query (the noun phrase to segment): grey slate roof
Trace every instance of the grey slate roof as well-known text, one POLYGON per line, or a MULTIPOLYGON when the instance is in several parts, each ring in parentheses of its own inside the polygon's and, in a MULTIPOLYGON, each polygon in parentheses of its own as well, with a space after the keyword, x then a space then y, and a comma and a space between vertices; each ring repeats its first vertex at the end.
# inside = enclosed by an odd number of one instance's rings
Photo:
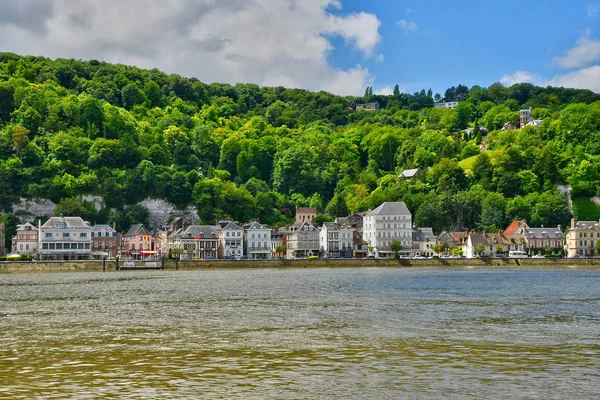
POLYGON ((412 236, 413 241, 422 242, 428 241, 431 242, 435 243, 436 239, 435 235, 433 233, 433 229, 431 228, 419 228, 414 230, 413 229, 412 236))
POLYGON ((410 178, 415 176, 418 173, 419 169, 417 168, 413 169, 408 169, 403 171, 400 175, 400 177, 410 178))
POLYGON ((192 225, 187 228, 185 232, 181 232, 179 236, 182 238, 195 238, 197 237, 201 239, 217 239, 217 226, 201 225, 192 225))
POLYGON ((126 237, 140 235, 150 235, 150 234, 146 229, 143 224, 134 224, 125 235, 126 237))
POLYGON ((220 229, 224 231, 227 230, 243 230, 243 228, 234 223, 230 221, 220 229))
POLYGON ((263 230, 267 229, 271 229, 267 226, 259 223, 260 222, 254 221, 244 226, 244 229, 251 230, 261 229, 263 230))
POLYGON ((374 210, 368 213, 366 216, 387 215, 411 215, 410 211, 409 211, 404 202, 385 202, 379 206, 374 210))
POLYGON ((84 221, 81 217, 51 217, 46 223, 42 225, 42 228, 47 229, 53 229, 57 223, 64 223, 68 229, 80 229, 91 228, 88 222, 84 221))
POLYGON ((550 228, 532 228, 528 227, 525 231, 526 237, 531 239, 536 238, 564 238, 564 233, 556 228, 548 227, 550 228))
POLYGON ((92 232, 99 232, 103 231, 112 233, 116 232, 110 225, 104 224, 99 224, 101 225, 96 225, 92 228, 92 232))

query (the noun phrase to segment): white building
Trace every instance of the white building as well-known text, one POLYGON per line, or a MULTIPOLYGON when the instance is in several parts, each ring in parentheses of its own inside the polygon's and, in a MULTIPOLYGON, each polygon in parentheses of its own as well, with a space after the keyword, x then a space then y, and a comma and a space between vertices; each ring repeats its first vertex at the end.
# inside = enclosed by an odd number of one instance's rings
POLYGON ((291 259, 295 259, 319 255, 319 232, 311 223, 305 222, 303 223, 290 226, 287 231, 286 240, 286 258, 291 259))
POLYGON ((83 259, 89 259, 92 253, 91 246, 91 233, 92 229, 89 223, 78 217, 52 217, 40 228, 39 241, 39 253, 42 259, 70 260, 83 259))
POLYGON ((247 255, 249 259, 270 259, 272 254, 271 231, 272 229, 255 221, 244 226, 244 245, 245 255, 247 255))
POLYGON ((453 109, 457 107, 459 103, 460 102, 455 101, 453 102, 444 102, 436 103, 434 104, 434 108, 440 108, 449 109, 447 108, 453 109))
POLYGON ((220 221, 217 227, 218 233, 218 254, 219 258, 224 258, 228 259, 232 258, 239 259, 243 254, 243 228, 238 225, 237 222, 229 221, 220 221))
POLYGON ((412 234, 412 240, 413 256, 420 256, 431 257, 434 255, 434 251, 432 247, 436 244, 436 238, 433 232, 433 228, 414 228, 412 234))
POLYGON ((12 252, 19 254, 33 254, 37 251, 38 247, 39 238, 38 237, 38 229, 30 223, 27 223, 22 225, 17 225, 17 229, 16 234, 13 238, 12 243, 12 252))
POLYGON ((393 254, 390 248, 391 242, 398 239, 403 247, 401 253, 408 255, 412 250, 412 216, 404 202, 385 202, 374 210, 366 214, 363 223, 364 239, 369 243, 369 253, 377 257, 387 257, 393 254))
POLYGON ((353 258, 353 229, 348 226, 341 226, 336 223, 324 223, 319 232, 319 238, 320 250, 324 258, 353 258))
POLYGON ((195 258, 206 259, 216 259, 217 257, 218 241, 217 226, 191 225, 185 231, 177 230, 176 237, 173 242, 173 247, 184 249, 181 258, 191 260, 195 258))

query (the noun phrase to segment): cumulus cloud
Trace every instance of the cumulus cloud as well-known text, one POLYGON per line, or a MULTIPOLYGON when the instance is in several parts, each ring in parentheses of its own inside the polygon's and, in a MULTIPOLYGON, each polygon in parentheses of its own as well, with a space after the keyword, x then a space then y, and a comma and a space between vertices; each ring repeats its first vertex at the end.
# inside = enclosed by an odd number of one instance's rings
POLYGON ((504 74, 500 80, 501 83, 506 86, 510 86, 514 84, 521 83, 534 83, 540 79, 534 74, 519 70, 514 73, 510 75, 504 74))
POLYGON ((597 93, 600 93, 600 65, 596 65, 565 74, 556 76, 548 82, 549 85, 576 88, 589 89, 597 93))
POLYGON ((21 0, 16 1, 0 1, 0 51, 68 58, 95 59, 137 65, 143 68, 156 68, 188 76, 194 76, 205 82, 253 82, 263 85, 278 85, 328 91, 341 94, 361 94, 374 79, 368 70, 362 66, 346 69, 333 68, 326 60, 333 49, 330 37, 339 36, 350 46, 369 58, 380 59, 375 50, 381 39, 379 32, 380 22, 375 15, 363 12, 344 14, 338 0, 200 0, 102 0, 21 0))
POLYGON ((583 89, 588 89, 600 94, 600 66, 597 65, 585 68, 564 74, 559 74, 550 79, 543 79, 539 76, 525 71, 518 71, 510 75, 503 75, 500 82, 506 86, 510 86, 517 83, 531 83, 540 86, 552 86, 583 89))
POLYGON ((418 29, 418 25, 414 22, 411 22, 404 19, 397 21, 397 26, 398 26, 406 32, 411 31, 415 31, 418 29))
POLYGON ((393 88, 390 86, 386 86, 375 90, 375 94, 382 95, 386 95, 386 96, 394 94, 393 93, 393 88))
POLYGON ((576 46, 568 50, 564 56, 554 58, 553 62, 563 68, 577 68, 589 65, 594 62, 600 59, 600 41, 589 38, 591 31, 587 30, 585 35, 578 39, 576 46))

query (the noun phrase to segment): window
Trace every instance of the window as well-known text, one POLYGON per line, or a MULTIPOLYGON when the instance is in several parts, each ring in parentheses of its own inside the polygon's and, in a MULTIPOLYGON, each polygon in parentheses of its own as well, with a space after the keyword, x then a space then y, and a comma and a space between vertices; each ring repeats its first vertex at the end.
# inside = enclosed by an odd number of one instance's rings
POLYGON ((251 237, 254 238, 255 238, 255 234, 252 234, 251 237))
POLYGON ((87 233, 80 233, 80 238, 87 238, 87 233))
POLYGON ((20 250, 23 250, 23 244, 20 244, 20 250))
POLYGON ((52 238, 52 233, 45 233, 45 238, 52 238))
POLYGON ((226 232, 226 236, 229 237, 229 232, 226 232))

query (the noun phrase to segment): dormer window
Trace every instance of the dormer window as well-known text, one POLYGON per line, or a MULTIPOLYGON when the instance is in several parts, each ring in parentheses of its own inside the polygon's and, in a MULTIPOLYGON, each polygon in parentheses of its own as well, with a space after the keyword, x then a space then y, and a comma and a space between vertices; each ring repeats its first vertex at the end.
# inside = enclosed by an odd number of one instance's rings
POLYGON ((55 229, 66 229, 66 224, 63 222, 57 222, 55 225, 55 229))

